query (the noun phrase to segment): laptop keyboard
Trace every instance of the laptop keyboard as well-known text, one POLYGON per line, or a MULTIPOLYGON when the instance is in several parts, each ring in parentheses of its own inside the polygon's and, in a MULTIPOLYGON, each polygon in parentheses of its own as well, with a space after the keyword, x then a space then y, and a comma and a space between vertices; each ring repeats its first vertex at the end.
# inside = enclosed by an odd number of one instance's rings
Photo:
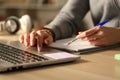
POLYGON ((28 63, 35 62, 44 61, 48 60, 48 59, 42 56, 39 56, 26 51, 21 50, 11 46, 4 44, 0 43, 0 59, 1 59, 5 61, 9 62, 13 64, 17 64, 28 63))

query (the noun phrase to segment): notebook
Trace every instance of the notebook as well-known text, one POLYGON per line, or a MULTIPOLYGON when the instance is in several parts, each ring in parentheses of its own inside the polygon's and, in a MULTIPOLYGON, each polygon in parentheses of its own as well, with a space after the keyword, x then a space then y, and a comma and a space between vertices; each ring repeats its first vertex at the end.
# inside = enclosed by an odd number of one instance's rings
POLYGON ((107 46, 95 46, 91 45, 88 41, 82 40, 79 39, 75 41, 69 45, 67 45, 68 42, 74 39, 73 36, 72 38, 62 39, 63 40, 58 40, 55 42, 49 45, 50 47, 61 50, 68 52, 72 52, 72 53, 76 52, 74 53, 78 52, 78 54, 81 53, 86 53, 95 51, 109 49, 113 48, 120 47, 120 44, 118 44, 107 46))
POLYGON ((20 41, 16 41, 12 42, 7 42, 9 43, 0 42, 0 72, 10 71, 17 70, 21 69, 34 67, 39 66, 54 64, 59 63, 67 62, 76 60, 80 58, 80 56, 78 55, 71 54, 67 52, 57 50, 49 48, 47 48, 43 51, 42 52, 38 52, 36 48, 32 47, 34 48, 25 49, 27 48, 18 42, 20 41))

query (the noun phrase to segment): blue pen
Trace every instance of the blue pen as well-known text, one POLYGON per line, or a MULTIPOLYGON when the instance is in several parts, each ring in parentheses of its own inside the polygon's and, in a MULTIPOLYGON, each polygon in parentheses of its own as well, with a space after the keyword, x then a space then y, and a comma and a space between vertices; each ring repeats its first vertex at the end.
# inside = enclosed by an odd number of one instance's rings
MULTIPOLYGON (((95 28, 97 26, 102 26, 110 21, 107 19, 101 22, 96 25, 95 24, 95 28)), ((78 39, 76 38, 72 40, 67 43, 67 45, 69 45, 78 39)))
POLYGON ((101 22, 94 26, 102 26, 110 21, 107 19, 101 22))

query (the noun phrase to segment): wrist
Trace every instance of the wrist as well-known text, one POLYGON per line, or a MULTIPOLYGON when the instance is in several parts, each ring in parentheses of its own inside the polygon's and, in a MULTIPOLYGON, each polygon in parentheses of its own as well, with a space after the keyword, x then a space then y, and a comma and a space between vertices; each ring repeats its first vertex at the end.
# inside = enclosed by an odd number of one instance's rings
POLYGON ((54 32, 50 29, 46 28, 42 28, 44 29, 41 29, 41 31, 44 31, 51 36, 52 36, 54 42, 55 40, 55 36, 54 32))

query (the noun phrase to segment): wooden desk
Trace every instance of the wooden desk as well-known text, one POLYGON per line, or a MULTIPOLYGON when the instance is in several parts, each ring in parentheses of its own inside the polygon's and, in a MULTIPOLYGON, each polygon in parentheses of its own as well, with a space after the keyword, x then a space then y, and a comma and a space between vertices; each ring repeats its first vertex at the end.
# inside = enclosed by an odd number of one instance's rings
POLYGON ((0 32, 0 41, 12 41, 19 40, 19 35, 20 37, 21 32, 16 33, 18 34, 10 35, 9 33, 5 32, 0 32))
MULTIPOLYGON (((55 65, 47 66, 31 69, 18 71, 6 73, 0 73, 0 80, 120 80, 120 61, 118 61, 114 59, 114 55, 117 53, 120 53, 120 48, 116 48, 116 49, 107 50, 99 52, 96 52, 88 54, 83 54, 81 55, 81 59, 77 61, 70 63, 61 64, 55 65)), ((18 35, 12 35, 14 36, 7 35, 1 36, 0 34, 0 40, 6 40, 4 41, 12 40, 16 40, 18 39, 18 35)))

